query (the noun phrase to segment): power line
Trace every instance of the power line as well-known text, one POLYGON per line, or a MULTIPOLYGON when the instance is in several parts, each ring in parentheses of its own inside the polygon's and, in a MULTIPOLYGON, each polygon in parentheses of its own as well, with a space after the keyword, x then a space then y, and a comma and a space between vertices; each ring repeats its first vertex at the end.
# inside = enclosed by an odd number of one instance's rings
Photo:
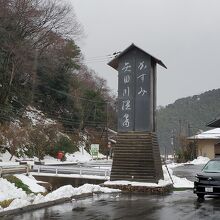
POLYGON ((99 101, 96 101, 82 97, 77 96, 68 94, 68 93, 63 92, 59 90, 57 90, 47 86, 43 86, 43 87, 48 89, 52 91, 54 91, 61 94, 65 95, 71 98, 75 97, 76 98, 78 99, 87 101, 95 103, 102 103, 103 104, 110 103, 110 102, 106 100, 107 101, 101 101, 103 102, 99 101))
POLYGON ((115 52, 112 54, 110 54, 102 56, 91 57, 84 60, 85 63, 90 63, 105 62, 109 61, 109 60, 114 58, 120 54, 122 52, 115 52))
POLYGON ((107 58, 111 58, 115 57, 121 53, 120 50, 119 52, 115 52, 111 54, 98 56, 90 57, 85 60, 88 60, 98 59, 107 58))

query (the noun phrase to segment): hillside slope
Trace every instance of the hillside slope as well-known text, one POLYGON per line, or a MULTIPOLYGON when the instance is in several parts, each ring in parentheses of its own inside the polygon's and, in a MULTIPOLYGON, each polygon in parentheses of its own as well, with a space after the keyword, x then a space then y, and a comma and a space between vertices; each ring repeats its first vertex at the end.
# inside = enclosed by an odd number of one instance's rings
POLYGON ((211 90, 201 94, 189 97, 179 99, 172 104, 167 105, 166 107, 162 107, 158 109, 157 114, 157 120, 158 134, 161 151, 163 153, 166 146, 168 152, 172 152, 171 137, 173 137, 174 141, 174 147, 178 148, 178 138, 181 136, 189 136, 199 132, 201 130, 207 130, 212 129, 207 127, 206 128, 206 124, 215 118, 220 115, 220 89, 214 89, 216 90, 211 90))

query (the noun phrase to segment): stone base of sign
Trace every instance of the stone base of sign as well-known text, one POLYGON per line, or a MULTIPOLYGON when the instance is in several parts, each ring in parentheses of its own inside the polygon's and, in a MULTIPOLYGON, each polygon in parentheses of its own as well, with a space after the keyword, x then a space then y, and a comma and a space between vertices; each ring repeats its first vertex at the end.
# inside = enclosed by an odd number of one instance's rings
POLYGON ((124 192, 142 193, 153 194, 163 194, 171 192, 173 189, 173 185, 171 184, 164 186, 157 187, 141 186, 134 186, 130 184, 126 185, 115 185, 109 184, 111 185, 105 184, 102 185, 109 188, 118 189, 119 189, 123 191, 124 192))
POLYGON ((162 166, 157 138, 156 133, 152 132, 127 132, 125 133, 118 133, 116 147, 114 148, 114 152, 112 169, 110 179, 111 181, 120 180, 134 181, 139 182, 143 182, 158 183, 159 180, 163 178, 162 166))

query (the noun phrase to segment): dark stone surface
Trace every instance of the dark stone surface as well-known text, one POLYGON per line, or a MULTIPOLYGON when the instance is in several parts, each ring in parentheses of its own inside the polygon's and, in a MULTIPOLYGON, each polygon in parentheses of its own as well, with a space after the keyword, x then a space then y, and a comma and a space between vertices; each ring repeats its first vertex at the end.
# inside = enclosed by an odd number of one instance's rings
POLYGON ((115 184, 117 185, 105 185, 103 186, 115 189, 119 189, 125 192, 139 193, 154 194, 165 194, 171 192, 173 190, 173 186, 171 184, 163 187, 155 187, 139 186, 133 186, 129 184, 127 185, 119 185, 115 184))

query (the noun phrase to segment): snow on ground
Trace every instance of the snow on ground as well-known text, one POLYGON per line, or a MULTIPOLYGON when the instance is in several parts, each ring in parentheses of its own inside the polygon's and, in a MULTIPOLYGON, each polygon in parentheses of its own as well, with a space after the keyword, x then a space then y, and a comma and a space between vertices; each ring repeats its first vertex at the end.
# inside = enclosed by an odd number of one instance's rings
POLYGON ((74 163, 84 163, 92 160, 92 158, 90 154, 84 149, 83 151, 78 151, 72 154, 67 153, 65 154, 66 158, 66 160, 65 161, 61 161, 55 158, 48 155, 44 157, 45 158, 41 161, 45 163, 45 165, 58 164, 63 164, 71 162, 74 163))
POLYGON ((24 115, 26 117, 31 120, 31 121, 33 125, 42 124, 46 125, 51 124, 56 124, 56 121, 53 120, 45 117, 45 115, 40 111, 33 107, 29 106, 26 109, 26 111, 24 115))
POLYGON ((129 184, 133 186, 138 186, 155 187, 163 187, 168 185, 172 183, 171 179, 172 178, 173 182, 175 184, 173 184, 174 188, 193 188, 193 182, 190 181, 185 178, 181 178, 174 175, 173 176, 173 171, 172 169, 168 167, 168 170, 163 164, 162 170, 163 168, 164 180, 159 180, 158 184, 154 183, 148 183, 129 181, 107 181, 104 183, 106 186, 109 185, 127 185, 129 184), (171 178, 170 178, 169 173, 171 175, 171 178), (169 169, 169 172, 168 174, 168 171, 169 169))
MULTIPOLYGON (((76 152, 72 154, 67 153, 65 154, 66 158, 66 160, 65 161, 61 161, 56 158, 52 157, 53 156, 46 155, 43 160, 40 160, 46 164, 45 165, 65 164, 72 163, 85 163, 93 160, 92 156, 84 149, 82 150, 81 148, 81 150, 76 152)), ((16 158, 18 160, 22 160, 26 161, 29 165, 33 165, 34 163, 34 161, 39 161, 39 159, 37 157, 31 158, 25 157, 21 158, 13 157, 11 161, 9 161, 11 154, 7 151, 4 153, 0 153, 0 160, 2 160, 2 162, 0 162, 0 166, 6 166, 15 165, 19 165, 19 162, 15 162, 16 158)), ((98 158, 101 159, 106 158, 106 156, 101 154, 100 153, 98 158)), ((95 157, 94 160, 96 159, 95 157)))
POLYGON ((168 170, 166 168, 165 166, 163 166, 164 180, 169 181, 170 183, 172 183, 171 178, 172 178, 173 181, 173 186, 174 186, 174 188, 193 188, 194 185, 194 183, 191 181, 185 178, 181 178, 174 175, 173 175, 173 170, 171 168, 168 167, 168 170), (169 173, 170 173, 171 176, 171 178, 170 178, 169 173), (168 170, 169 170, 169 173, 168 173, 168 170))
POLYGON ((80 150, 72 154, 66 154, 66 161, 73 162, 77 162, 84 163, 92 160, 92 156, 84 149, 80 148, 80 150))
POLYGON ((51 156, 47 155, 43 157, 45 158, 41 161, 45 163, 45 165, 48 164, 46 165, 51 164, 56 164, 61 163, 63 162, 51 156))
POLYGON ((1 167, 10 166, 18 166, 19 164, 19 162, 13 162, 7 161, 9 162, 0 162, 0 167, 3 166, 1 167))
POLYGON ((6 200, 9 199, 20 198, 25 199, 27 196, 25 192, 21 189, 16 187, 15 184, 8 182, 6 179, 0 178, 0 201, 6 200))
POLYGON ((5 153, 0 153, 0 160, 1 158, 2 162, 12 162, 10 163, 15 162, 16 159, 19 159, 17 157, 13 156, 11 161, 10 161, 11 155, 7 150, 5 153))
POLYGON ((206 164, 210 159, 208 157, 198 156, 197 158, 192 161, 189 161, 185 163, 173 163, 167 164, 167 167, 171 169, 181 166, 188 165, 188 164, 195 165, 199 165, 206 164))
POLYGON ((26 206, 31 205, 31 203, 28 198, 26 199, 17 198, 15 199, 14 199, 8 207, 4 209, 0 210, 1 211, 5 211, 14 209, 19 208, 25 207, 26 206))
POLYGON ((204 157, 200 156, 198 157, 196 158, 198 159, 195 159, 192 161, 186 163, 186 164, 190 164, 197 165, 206 164, 210 159, 208 157, 204 157))
POLYGON ((81 149, 80 147, 80 150, 72 154, 67 153, 66 155, 65 153, 66 159, 66 161, 71 162, 76 162, 83 163, 98 159, 105 159, 106 157, 106 156, 100 153, 98 154, 98 158, 94 157, 93 159, 92 157, 85 149, 81 149))
POLYGON ((33 176, 29 175, 31 176, 27 176, 23 174, 15 174, 17 175, 13 175, 15 176, 22 181, 22 182, 28 186, 31 191, 35 193, 46 192, 46 189, 43 187, 39 185, 38 186, 38 182, 33 176))

